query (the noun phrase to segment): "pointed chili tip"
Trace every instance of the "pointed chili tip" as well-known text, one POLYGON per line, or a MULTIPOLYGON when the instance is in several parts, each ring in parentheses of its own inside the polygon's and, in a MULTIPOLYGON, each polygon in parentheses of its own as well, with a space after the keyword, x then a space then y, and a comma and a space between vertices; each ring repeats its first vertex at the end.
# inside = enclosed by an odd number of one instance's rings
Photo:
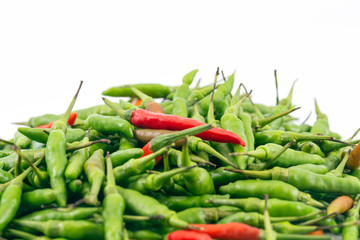
POLYGON ((191 225, 189 225, 189 228, 192 229, 196 230, 203 231, 203 228, 191 225))

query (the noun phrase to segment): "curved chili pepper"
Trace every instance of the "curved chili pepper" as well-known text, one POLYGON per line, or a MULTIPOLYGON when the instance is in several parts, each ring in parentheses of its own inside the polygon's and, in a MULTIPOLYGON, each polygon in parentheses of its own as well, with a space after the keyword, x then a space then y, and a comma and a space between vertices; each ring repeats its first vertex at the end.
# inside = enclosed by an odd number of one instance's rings
POLYGON ((353 170, 359 168, 360 166, 360 143, 358 144, 357 144, 355 148, 351 151, 349 158, 346 164, 346 167, 353 170))
MULTIPOLYGON (((347 216, 344 222, 346 223, 350 222, 354 222, 359 220, 360 202, 360 195, 358 194, 355 199, 353 207, 347 212, 347 216)), ((359 230, 358 226, 354 225, 348 225, 350 226, 345 226, 342 231, 342 238, 343 240, 347 240, 358 239, 359 235, 359 230)))
MULTIPOLYGON (((193 119, 180 117, 175 115, 170 115, 158 113, 153 113, 142 109, 130 110, 126 112, 119 107, 119 106, 104 98, 103 97, 104 102, 114 110, 119 116, 124 118, 130 122, 137 127, 155 129, 178 130, 182 130, 197 126, 203 125, 205 124, 193 119)), ((220 142, 228 142, 245 146, 245 142, 238 136, 235 134, 225 130, 217 128, 213 128, 197 135, 199 137, 205 140, 215 141, 220 142)))

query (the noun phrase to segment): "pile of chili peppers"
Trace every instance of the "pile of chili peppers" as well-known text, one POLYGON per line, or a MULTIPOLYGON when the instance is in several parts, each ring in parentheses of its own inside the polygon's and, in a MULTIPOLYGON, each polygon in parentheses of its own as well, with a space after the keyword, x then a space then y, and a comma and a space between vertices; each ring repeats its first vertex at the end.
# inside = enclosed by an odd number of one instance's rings
POLYGON ((345 140, 330 130, 328 116, 321 111, 317 101, 314 106, 317 117, 313 124, 300 123, 290 114, 297 109, 292 102, 293 86, 286 97, 278 100, 274 107, 254 102, 244 84, 235 87, 235 73, 227 77, 217 69, 213 81, 203 87, 194 81, 198 71, 194 70, 186 74, 179 86, 166 86, 158 84, 137 84, 112 87, 104 91, 101 97, 105 104, 73 111, 82 81, 69 106, 64 106, 63 114, 47 114, 31 118, 20 125, 11 140, 0 139, 0 239, 165 239, 172 240, 289 239, 331 239, 335 234, 346 240, 359 239, 360 184, 360 140, 354 136, 345 140), (109 101, 108 96, 118 97, 109 101))

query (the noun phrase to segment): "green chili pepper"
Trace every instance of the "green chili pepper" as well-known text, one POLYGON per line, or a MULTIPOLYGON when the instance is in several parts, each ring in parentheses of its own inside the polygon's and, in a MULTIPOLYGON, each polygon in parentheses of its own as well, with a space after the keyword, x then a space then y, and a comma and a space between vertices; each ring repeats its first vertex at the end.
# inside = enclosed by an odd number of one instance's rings
POLYGON ((322 151, 321 149, 316 143, 308 141, 304 141, 299 143, 298 144, 298 149, 304 152, 312 154, 316 154, 322 157, 325 157, 325 155, 322 151))
POLYGON ((144 240, 142 239, 155 240, 159 240, 163 239, 162 235, 159 234, 152 231, 147 230, 143 230, 131 231, 127 230, 129 237, 129 239, 137 239, 144 240))
POLYGON ((269 143, 274 143, 280 145, 285 145, 285 144, 294 140, 298 141, 307 140, 334 140, 334 138, 329 136, 324 136, 309 134, 305 134, 287 131, 275 130, 265 130, 263 131, 257 132, 256 131, 254 135, 256 144, 259 145, 263 145, 269 143))
POLYGON ((0 163, 1 163, 5 164, 3 166, 3 170, 6 170, 7 171, 14 167, 16 162, 18 158, 18 154, 15 152, 13 152, 13 153, 7 156, 0 158, 0 163))
POLYGON ((143 194, 146 194, 152 191, 157 191, 161 189, 164 185, 164 184, 170 180, 170 178, 177 174, 180 174, 191 169, 195 167, 197 167, 197 165, 193 165, 186 167, 178 168, 163 172, 159 173, 144 174, 135 176, 129 178, 127 182, 126 187, 137 191, 143 194))
POLYGON ((8 182, 14 178, 14 175, 10 173, 9 172, 2 169, 0 169, 0 183, 4 183, 8 182))
MULTIPOLYGON (((272 115, 276 115, 286 111, 290 109, 291 107, 291 102, 294 86, 294 85, 296 81, 294 81, 294 82, 287 97, 283 99, 281 99, 277 105, 272 109, 271 114, 272 115)), ((278 118, 270 123, 270 127, 275 130, 280 128, 282 125, 284 121, 284 118, 278 118)))
MULTIPOLYGON (((64 173, 66 178, 70 180, 74 180, 78 178, 82 172, 84 168, 84 164, 90 156, 89 147, 85 147, 87 148, 82 148, 75 151, 74 151, 70 157, 64 173)), ((89 135, 88 137, 89 131, 88 133, 81 142, 82 143, 88 143, 89 141, 89 135)))
POLYGON ((237 173, 224 170, 225 169, 229 168, 227 167, 219 167, 215 169, 208 172, 210 173, 212 179, 215 186, 216 187, 222 186, 235 181, 244 179, 245 177, 242 175, 237 173))
POLYGON ((122 165, 128 161, 129 160, 135 158, 140 158, 144 153, 144 151, 140 148, 132 148, 124 150, 119 150, 110 154, 110 156, 112 163, 114 166, 115 167, 122 165))
POLYGON ((30 240, 67 240, 64 238, 50 238, 46 236, 38 236, 27 232, 16 230, 18 229, 13 229, 7 228, 4 234, 5 234, 6 238, 9 234, 10 237, 20 237, 21 239, 30 240))
POLYGON ((67 163, 66 148, 66 144, 65 133, 60 129, 58 130, 53 130, 50 132, 48 141, 46 145, 45 156, 48 173, 50 178, 50 182, 51 188, 55 190, 57 194, 57 204, 61 207, 66 206, 67 202, 67 193, 64 175, 65 170, 67 163))
MULTIPOLYGON (((270 164, 282 167, 288 167, 297 165, 310 163, 313 164, 322 164, 326 162, 321 156, 314 154, 310 154, 305 152, 293 150, 294 149, 287 148, 282 154, 277 157, 275 163, 270 164)), ((268 161, 273 158, 275 154, 283 149, 283 146, 277 144, 270 143, 263 145, 257 147, 256 150, 248 152, 245 154, 252 156, 261 161, 268 161)))
MULTIPOLYGON (((8 224, 12 221, 16 214, 20 206, 21 200, 23 181, 27 175, 33 168, 29 168, 15 178, 8 182, 0 185, 0 234, 8 224)), ((41 162, 41 158, 33 165, 37 165, 41 162)))
POLYGON ((104 190, 105 196, 102 205, 103 206, 102 215, 104 223, 104 229, 105 239, 122 239, 123 216, 125 209, 125 203, 124 199, 121 195, 116 188, 115 177, 114 177, 112 164, 109 153, 106 160, 107 168, 107 181, 104 190))
MULTIPOLYGON (((234 81, 234 75, 236 74, 232 73, 234 74, 230 75, 226 82, 217 88, 214 94, 213 99, 214 104, 216 111, 215 115, 216 114, 221 115, 219 116, 223 115, 224 108, 220 107, 222 99, 223 101, 227 95, 229 95, 233 87, 234 81)), ((199 110, 200 114, 204 116, 208 111, 208 110, 212 97, 211 95, 208 95, 202 99, 198 102, 199 110)), ((216 78, 219 73, 217 69, 216 78)))
POLYGON ((127 137, 133 137, 133 126, 127 121, 119 117, 115 116, 106 116, 98 114, 91 114, 84 120, 83 124, 86 129, 91 128, 101 133, 108 134, 118 133, 122 133, 127 137))
POLYGON ((316 120, 313 125, 311 129, 310 133, 315 134, 329 135, 330 132, 329 127, 328 119, 327 115, 321 112, 316 100, 315 101, 315 108, 317 116, 316 120))
POLYGON ((172 113, 172 114, 177 115, 183 117, 188 117, 188 113, 187 109, 189 104, 188 105, 187 99, 190 94, 190 91, 189 86, 192 82, 198 70, 197 69, 190 72, 183 77, 182 84, 176 89, 175 94, 173 100, 174 107, 172 113))
POLYGON ((78 179, 74 179, 76 180, 70 180, 72 181, 68 182, 68 186, 69 190, 73 193, 76 193, 81 192, 83 184, 82 180, 78 179))
POLYGON ((18 212, 18 215, 22 215, 31 211, 33 211, 37 209, 41 209, 42 205, 47 205, 52 203, 55 202, 56 198, 56 194, 54 190, 52 189, 45 188, 43 189, 38 189, 31 191, 26 192, 22 195, 20 208, 18 212))
MULTIPOLYGON (((176 87, 161 85, 162 84, 148 83, 144 83, 140 84, 132 84, 131 86, 150 96, 154 98, 164 98, 170 93, 175 91, 176 87)), ((112 87, 102 92, 102 95, 108 96, 119 97, 134 97, 136 96, 130 89, 128 84, 116 87, 112 87)))
POLYGON ((212 195, 206 194, 198 196, 168 196, 163 194, 155 193, 151 193, 151 195, 155 198, 161 203, 165 205, 169 208, 176 211, 181 211, 189 208, 196 207, 215 207, 218 205, 210 203, 209 204, 208 200, 213 199, 229 199, 231 195, 225 194, 227 195, 212 195))
POLYGON ((22 220, 42 221, 53 220, 76 220, 87 219, 90 217, 94 214, 100 212, 99 208, 95 207, 77 207, 75 208, 64 208, 50 209, 46 209, 39 211, 31 213, 20 218, 22 220))
POLYGON ((125 150, 129 149, 136 148, 137 144, 137 141, 136 140, 132 138, 128 138, 124 136, 121 136, 119 144, 119 150, 125 150))
MULTIPOLYGON (((188 171, 181 173, 184 178, 185 183, 187 190, 191 193, 195 195, 211 194, 215 193, 215 190, 213 182, 210 175, 206 169, 200 168, 196 167, 198 168, 193 168, 188 170, 188 171)), ((183 144, 182 151, 181 166, 184 167, 188 167, 193 165, 195 164, 191 162, 189 154, 188 142, 186 137, 186 140, 184 146, 183 144)))
POLYGON ((242 170, 230 169, 229 170, 242 173, 245 176, 257 178, 267 180, 267 179, 278 180, 289 183, 297 188, 302 191, 308 191, 322 193, 341 194, 345 195, 349 195, 356 194, 360 192, 360 182, 347 178, 340 178, 328 175, 324 175, 315 173, 307 170, 295 167, 286 168, 274 167, 273 169, 261 171, 242 170))
POLYGON ((144 216, 162 215, 164 218, 163 220, 167 225, 180 228, 188 228, 190 227, 188 223, 178 218, 176 212, 168 209, 168 207, 160 203, 155 199, 149 196, 140 193, 134 190, 122 188, 118 186, 118 191, 123 197, 125 201, 127 209, 136 214, 144 216))
POLYGON ((31 228, 43 233, 49 237, 63 237, 69 239, 75 240, 90 239, 104 239, 104 230, 102 224, 93 223, 89 221, 81 220, 66 220, 62 221, 56 220, 41 221, 19 220, 15 220, 14 222, 19 225, 31 228))
MULTIPOLYGON (((221 123, 221 127, 226 130, 230 131, 236 134, 247 143, 247 138, 246 139, 245 128, 244 124, 238 117, 238 109, 240 106, 242 101, 238 101, 235 105, 228 107, 225 111, 224 116, 223 114, 220 121, 221 123)), ((240 156, 236 156, 235 159, 235 164, 238 168, 243 169, 247 168, 248 160, 248 156, 244 155, 240 156)), ((248 149, 247 145, 244 147, 240 145, 236 144, 232 144, 232 146, 235 152, 244 152, 248 151, 248 149)))
POLYGON ((233 182, 219 188, 219 194, 228 194, 232 197, 241 198, 254 197, 259 198, 263 198, 265 193, 271 198, 276 198, 285 200, 296 201, 300 201, 312 206, 320 208, 326 207, 321 203, 312 198, 310 194, 300 191, 295 187, 287 183, 276 180, 238 180, 240 181, 233 182))
POLYGON ((190 223, 205 224, 210 223, 214 223, 216 222, 225 215, 229 214, 227 213, 222 211, 217 208, 214 207, 210 208, 192 207, 177 213, 180 219, 181 219, 190 223))
POLYGON ((113 171, 117 182, 120 183, 127 180, 130 177, 141 173, 145 171, 144 169, 151 161, 152 163, 152 167, 155 163, 155 158, 161 155, 168 150, 169 147, 164 147, 157 151, 144 157, 139 158, 135 159, 131 159, 122 165, 115 168, 114 169, 113 171))
POLYGON ((14 137, 14 144, 22 149, 27 148, 31 142, 31 139, 30 139, 18 131, 16 131, 14 137))
POLYGON ((324 174, 328 172, 328 168, 324 165, 312 164, 301 164, 299 165, 293 166, 293 168, 299 168, 303 169, 319 174, 324 174))
POLYGON ((102 185, 105 179, 105 172, 104 153, 102 149, 98 149, 89 157, 84 164, 84 171, 91 185, 91 190, 85 197, 85 202, 88 204, 92 205, 96 205, 100 204, 98 200, 98 195, 100 191, 102 185))

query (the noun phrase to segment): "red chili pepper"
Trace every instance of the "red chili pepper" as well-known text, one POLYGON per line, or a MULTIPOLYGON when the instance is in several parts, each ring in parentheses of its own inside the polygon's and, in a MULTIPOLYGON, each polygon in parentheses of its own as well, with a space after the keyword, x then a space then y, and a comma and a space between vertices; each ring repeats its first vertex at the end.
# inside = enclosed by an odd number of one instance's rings
MULTIPOLYGON (((143 154, 141 157, 143 157, 152 153, 154 152, 150 150, 150 142, 151 144, 150 140, 142 149, 144 153, 143 154)), ((163 156, 159 156, 155 158, 155 166, 161 161, 162 157, 163 156)))
MULTIPOLYGON (((72 112, 69 117, 68 122, 69 125, 72 126, 73 126, 75 122, 77 117, 77 113, 76 112, 72 112)), ((50 122, 50 123, 43 125, 35 127, 36 128, 51 128, 53 124, 53 122, 50 122)))
POLYGON ((194 231, 206 233, 212 237, 213 238, 220 240, 257 240, 261 234, 261 230, 258 228, 249 226, 249 225, 241 223, 233 222, 229 222, 231 223, 219 224, 190 224, 203 230, 197 230, 191 229, 191 231, 194 231))
MULTIPOLYGON (((158 129, 173 130, 182 130, 202 125, 205 124, 194 119, 181 117, 175 115, 171 115, 159 113, 155 113, 141 109, 133 109, 125 111, 118 105, 103 97, 104 102, 117 114, 121 117, 125 119, 137 127, 142 128, 158 129)), ((227 143, 239 144, 243 146, 246 146, 245 142, 236 134, 232 132, 219 128, 213 128, 197 135, 195 135, 204 140, 227 143)))
POLYGON ((212 239, 208 234, 204 233, 191 231, 183 230, 178 230, 173 232, 172 232, 169 234, 168 235, 167 240, 212 240, 212 239))
MULTIPOLYGON (((182 130, 198 126, 205 124, 194 119, 181 117, 175 115, 171 115, 159 113, 155 113, 151 112, 141 109, 137 109, 132 112, 130 122, 137 127, 144 128, 157 129, 178 130, 182 130)), ((196 136, 206 140, 218 142, 239 144, 243 146, 246 146, 245 142, 236 134, 232 132, 216 127, 201 133, 196 136)))

